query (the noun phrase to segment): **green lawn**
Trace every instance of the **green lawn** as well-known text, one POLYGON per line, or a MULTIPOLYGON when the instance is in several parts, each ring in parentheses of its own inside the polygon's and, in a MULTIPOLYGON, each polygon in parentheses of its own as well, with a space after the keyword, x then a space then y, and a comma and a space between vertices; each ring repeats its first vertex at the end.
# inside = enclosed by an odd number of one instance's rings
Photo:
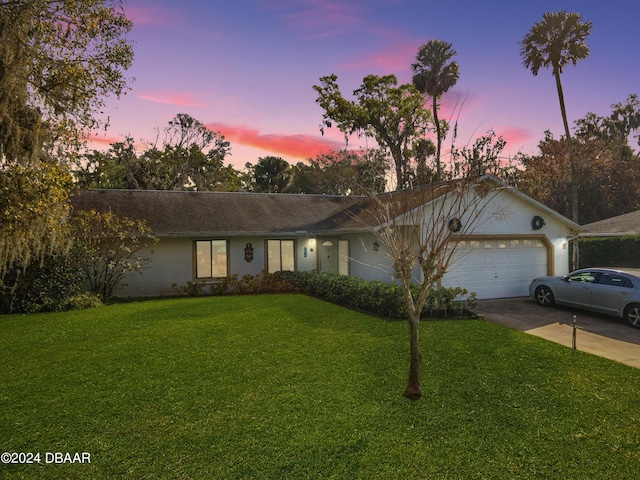
POLYGON ((402 397, 408 371, 408 334, 405 322, 388 322, 300 295, 268 295, 147 301, 73 312, 0 317, 0 452, 41 452, 41 464, 0 466, 0 478, 268 479, 349 478, 374 479, 577 478, 636 479, 640 464, 640 370, 559 346, 535 337, 478 320, 431 321, 422 323, 424 398, 414 404, 402 397), (45 452, 88 452, 91 464, 46 464, 45 452))

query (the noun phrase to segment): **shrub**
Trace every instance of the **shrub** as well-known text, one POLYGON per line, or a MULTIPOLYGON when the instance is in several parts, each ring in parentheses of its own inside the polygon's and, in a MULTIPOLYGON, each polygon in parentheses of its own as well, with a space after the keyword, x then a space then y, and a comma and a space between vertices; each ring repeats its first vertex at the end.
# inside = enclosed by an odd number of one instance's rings
POLYGON ((75 310, 93 308, 98 307, 104 305, 101 299, 97 294, 90 292, 86 292, 74 296, 68 299, 67 304, 67 308, 71 310, 75 310))
MULTIPOLYGON (((378 280, 368 281, 353 277, 331 273, 319 274, 315 271, 267 273, 263 271, 260 276, 246 275, 241 277, 233 275, 210 285, 211 295, 227 295, 290 292, 300 292, 338 304, 387 318, 405 318, 404 309, 402 305, 402 289, 399 285, 378 280)), ((476 305, 475 295, 462 288, 440 288, 431 292, 422 313, 422 317, 438 317, 461 316, 475 313, 476 305)), ((188 282, 183 287, 174 286, 180 295, 193 297, 205 295, 205 283, 188 282)), ((417 285, 413 293, 417 297, 417 285)))
POLYGON ((80 271, 66 255, 62 254, 49 255, 40 262, 34 262, 25 269, 16 266, 7 271, 3 280, 0 284, 0 313, 28 313, 64 310, 69 298, 81 292, 82 276, 80 271))
MULTIPOLYGON (((390 318, 406 318, 402 304, 402 289, 399 285, 378 280, 368 281, 353 277, 337 275, 332 273, 320 274, 314 271, 307 272, 279 272, 274 275, 289 289, 321 298, 331 302, 358 309, 380 316, 390 318)), ((422 317, 438 317, 459 316, 475 312, 476 306, 476 296, 465 289, 459 288, 442 288, 431 291, 422 313, 422 317)), ((413 296, 417 296, 418 287, 414 286, 413 296)))
MULTIPOLYGON (((208 291, 212 295, 227 295, 248 294, 271 293, 279 293, 288 290, 288 284, 279 277, 265 271, 260 275, 255 275, 246 274, 241 277, 236 274, 221 279, 209 285, 208 291)), ((203 296, 207 294, 206 288, 207 284, 203 282, 193 282, 189 281, 183 286, 179 286, 173 283, 173 287, 179 295, 190 297, 203 296)))
POLYGON ((204 287, 204 283, 201 283, 188 281, 184 286, 178 286, 176 283, 172 284, 173 287, 179 295, 187 297, 197 297, 205 295, 204 287))

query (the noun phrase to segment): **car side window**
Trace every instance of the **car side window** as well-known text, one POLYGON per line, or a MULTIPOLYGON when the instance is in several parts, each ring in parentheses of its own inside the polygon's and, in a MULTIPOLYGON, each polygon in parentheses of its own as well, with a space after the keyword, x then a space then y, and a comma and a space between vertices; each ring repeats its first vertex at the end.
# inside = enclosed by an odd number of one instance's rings
POLYGON ((621 288, 632 288, 632 284, 631 280, 627 277, 615 274, 603 273, 600 278, 599 283, 605 285, 613 286, 621 288))
POLYGON ((596 272, 581 272, 569 276, 567 279, 568 282, 573 282, 594 283, 597 281, 599 274, 596 272))

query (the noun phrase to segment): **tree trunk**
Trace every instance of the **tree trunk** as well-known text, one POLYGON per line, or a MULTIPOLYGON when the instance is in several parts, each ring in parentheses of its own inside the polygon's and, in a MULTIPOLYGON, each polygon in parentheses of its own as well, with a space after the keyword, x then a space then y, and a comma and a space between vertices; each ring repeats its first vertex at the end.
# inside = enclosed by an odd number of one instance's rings
POLYGON ((438 116, 437 111, 437 98, 434 94, 433 99, 433 113, 434 121, 436 128, 437 139, 436 154, 436 172, 435 181, 437 182, 441 181, 441 154, 442 134, 438 116))
POLYGON ((571 175, 571 190, 572 212, 572 220, 577 223, 579 222, 578 198, 577 173, 577 166, 575 161, 566 111, 562 85, 559 71, 555 70, 555 75, 556 83, 559 99, 562 117, 565 133, 570 163, 571 175))
MULTIPOLYGON (((420 399, 422 395, 422 390, 420 378, 420 366, 422 359, 422 354, 419 343, 419 315, 418 318, 409 318, 410 348, 410 367, 408 384, 403 394, 403 396, 413 401, 420 399)), ((416 315, 409 315, 412 317, 416 315)))
MULTIPOLYGON (((579 209, 578 202, 579 200, 577 180, 577 167, 572 144, 566 111, 563 90, 560 77, 560 72, 556 69, 554 72, 559 99, 566 139, 569 157, 571 174, 571 195, 572 219, 575 223, 579 223, 579 209)), ((571 263, 572 269, 577 269, 579 256, 578 249, 578 242, 576 241, 573 246, 571 263)))

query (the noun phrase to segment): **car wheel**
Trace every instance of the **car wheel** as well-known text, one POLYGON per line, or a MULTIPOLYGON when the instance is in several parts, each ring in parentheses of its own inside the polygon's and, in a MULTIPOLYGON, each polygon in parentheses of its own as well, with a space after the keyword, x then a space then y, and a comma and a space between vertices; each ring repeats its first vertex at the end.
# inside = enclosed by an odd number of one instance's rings
POLYGON ((626 307, 624 317, 633 327, 640 328, 640 304, 633 304, 626 307))
POLYGON ((538 287, 535 291, 535 299, 539 305, 547 307, 553 306, 555 303, 554 295, 553 294, 549 287, 543 285, 538 287))

